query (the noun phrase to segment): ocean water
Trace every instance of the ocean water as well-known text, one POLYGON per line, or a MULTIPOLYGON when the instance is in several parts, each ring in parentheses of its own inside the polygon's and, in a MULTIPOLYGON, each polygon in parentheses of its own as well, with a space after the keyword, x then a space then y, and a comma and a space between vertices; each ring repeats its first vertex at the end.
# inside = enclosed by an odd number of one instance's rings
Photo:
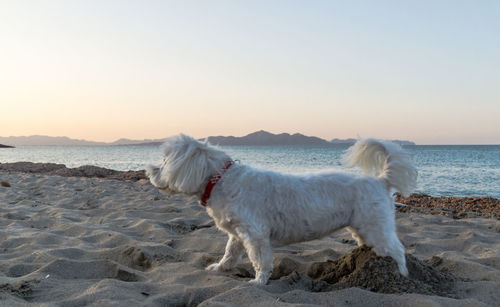
MULTIPOLYGON (((419 173, 417 191, 435 196, 491 196, 500 199, 500 145, 470 146, 406 146, 406 150, 411 153, 419 173)), ((10 149, 0 149, 0 163, 24 161, 61 163, 69 167, 76 167, 84 165, 92 165, 119 170, 136 170, 143 169, 148 164, 159 164, 162 156, 158 146, 24 146, 10 149)), ((255 167, 283 172, 294 173, 319 171, 327 169, 333 169, 338 171, 359 172, 355 169, 345 169, 341 163, 341 157, 348 146, 314 147, 286 146, 224 146, 220 148, 228 153, 232 158, 241 162, 255 167)))

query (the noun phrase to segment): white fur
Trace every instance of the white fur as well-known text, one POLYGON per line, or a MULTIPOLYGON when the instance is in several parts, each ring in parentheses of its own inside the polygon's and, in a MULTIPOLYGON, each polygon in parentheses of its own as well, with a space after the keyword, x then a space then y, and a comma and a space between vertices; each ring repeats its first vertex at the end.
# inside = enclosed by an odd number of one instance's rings
MULTIPOLYGON (((374 176, 359 176, 331 171, 299 175, 285 174, 257 169, 237 163, 228 169, 214 188, 207 205, 207 212, 215 221, 218 228, 228 234, 229 238, 223 258, 217 263, 208 266, 206 270, 225 271, 234 267, 246 251, 256 273, 255 279, 250 282, 257 284, 266 284, 273 268, 272 247, 321 238, 340 228, 347 227, 359 245, 366 244, 373 247, 377 254, 383 256, 388 255, 395 259, 401 273, 406 276, 405 251, 396 234, 394 206, 390 190, 395 189, 406 195, 414 189, 417 173, 409 157, 396 145, 371 139, 359 141, 348 150, 345 160, 350 167, 359 164, 367 173, 374 173, 374 176)), ((147 172, 153 185, 169 193, 185 193, 201 197, 209 177, 222 169, 230 157, 218 149, 183 134, 168 139, 163 146, 164 160, 160 168, 148 167, 147 172)))

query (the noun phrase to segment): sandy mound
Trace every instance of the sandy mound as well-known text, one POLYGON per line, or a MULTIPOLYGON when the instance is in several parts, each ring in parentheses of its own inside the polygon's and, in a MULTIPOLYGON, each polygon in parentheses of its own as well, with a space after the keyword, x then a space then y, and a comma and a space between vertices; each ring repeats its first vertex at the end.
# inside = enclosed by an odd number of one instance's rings
POLYGON ((457 279, 453 275, 436 270, 428 261, 421 261, 410 255, 406 256, 408 269, 410 274, 408 278, 401 275, 398 270, 396 262, 390 257, 378 257, 369 247, 363 246, 354 250, 350 253, 336 260, 332 261, 314 263, 309 266, 307 273, 311 278, 328 282, 335 285, 334 289, 340 289, 352 287, 360 287, 371 291, 383 293, 415 293, 453 297, 453 282, 457 279))
MULTIPOLYGON (((400 274, 395 261, 390 257, 381 257, 376 255, 370 247, 362 246, 335 260, 329 260, 322 262, 303 262, 294 260, 286 256, 275 258, 271 280, 281 280, 293 284, 302 284, 302 290, 313 292, 324 292, 356 287, 379 293, 413 293, 451 297, 457 297, 454 285, 456 281, 464 281, 463 277, 459 278, 450 273, 441 270, 435 267, 442 263, 441 258, 435 256, 423 261, 411 255, 406 255, 407 265, 410 274, 407 278, 400 274)), ((236 268, 234 276, 241 278, 254 278, 254 273, 251 265, 247 263, 236 268)))

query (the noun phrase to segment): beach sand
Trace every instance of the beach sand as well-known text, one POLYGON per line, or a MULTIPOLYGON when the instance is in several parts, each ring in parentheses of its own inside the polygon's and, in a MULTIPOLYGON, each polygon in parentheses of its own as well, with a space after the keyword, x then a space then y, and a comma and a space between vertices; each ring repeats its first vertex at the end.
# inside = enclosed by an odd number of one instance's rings
POLYGON ((358 248, 346 230, 341 230, 325 238, 275 249, 275 269, 268 286, 253 286, 247 283, 254 275, 247 257, 235 270, 225 273, 206 272, 203 267, 220 259, 223 254, 227 236, 217 229, 195 197, 178 196, 168 197, 160 193, 146 180, 136 176, 131 181, 91 177, 68 177, 3 170, 0 174, 0 180, 8 184, 0 184, 0 305, 14 306, 37 305, 82 306, 86 305, 99 306, 247 306, 253 305, 288 306, 336 305, 340 306, 500 306, 500 222, 497 218, 469 217, 460 219, 446 214, 429 214, 415 210, 397 213, 398 234, 406 248, 410 278, 399 276, 393 259, 377 257, 366 247, 358 248))

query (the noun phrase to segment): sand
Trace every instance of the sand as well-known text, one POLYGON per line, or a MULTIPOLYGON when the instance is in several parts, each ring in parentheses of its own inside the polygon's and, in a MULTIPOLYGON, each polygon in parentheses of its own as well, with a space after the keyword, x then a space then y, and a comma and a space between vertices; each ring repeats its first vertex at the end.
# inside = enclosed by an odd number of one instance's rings
POLYGON ((253 286, 247 283, 253 276, 253 271, 247 258, 230 273, 205 272, 205 266, 220 259, 224 251, 227 236, 219 231, 195 198, 180 195, 169 198, 160 193, 145 180, 121 180, 91 177, 76 177, 0 171, 0 180, 8 184, 0 185, 0 305, 15 306, 35 305, 86 306, 240 306, 244 305, 293 306, 327 305, 336 306, 500 306, 500 221, 495 218, 475 217, 455 218, 451 216, 408 210, 396 213, 399 236, 406 247, 410 278, 399 276, 393 259, 375 256, 368 247, 358 248, 346 230, 342 230, 322 239, 275 249, 275 268, 270 283, 265 286, 253 286))

